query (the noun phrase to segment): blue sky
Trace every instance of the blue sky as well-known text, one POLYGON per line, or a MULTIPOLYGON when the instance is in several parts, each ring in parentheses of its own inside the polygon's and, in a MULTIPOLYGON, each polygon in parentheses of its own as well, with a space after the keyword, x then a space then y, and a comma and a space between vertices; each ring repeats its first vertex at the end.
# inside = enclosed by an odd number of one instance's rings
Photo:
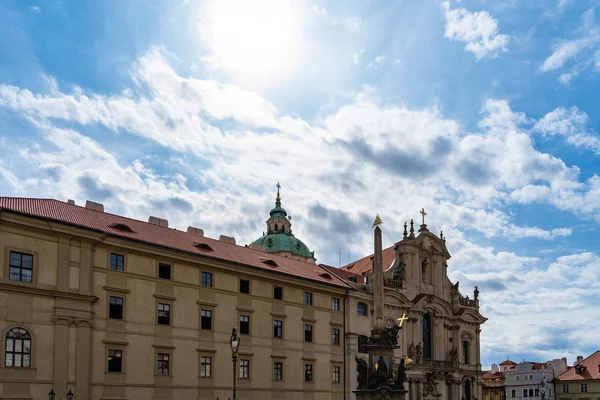
POLYGON ((587 0, 317 1, 104 1, 4 1, 0 3, 0 181, 2 195, 100 201, 108 211, 146 220, 150 214, 169 219, 171 225, 184 230, 189 225, 202 227, 209 236, 234 235, 240 243, 249 243, 261 235, 278 180, 282 185, 283 205, 293 217, 294 231, 314 251, 319 261, 338 266, 341 247, 342 264, 371 252, 370 223, 377 211, 384 221, 384 240, 388 246, 401 238, 402 224, 425 206, 429 228, 448 237, 451 279, 460 281, 463 292, 480 285, 483 314, 490 319, 482 329, 482 365, 506 359, 540 361, 566 356, 570 359, 596 351, 597 339, 588 333, 600 330, 598 223, 600 219, 599 153, 600 2, 587 0))

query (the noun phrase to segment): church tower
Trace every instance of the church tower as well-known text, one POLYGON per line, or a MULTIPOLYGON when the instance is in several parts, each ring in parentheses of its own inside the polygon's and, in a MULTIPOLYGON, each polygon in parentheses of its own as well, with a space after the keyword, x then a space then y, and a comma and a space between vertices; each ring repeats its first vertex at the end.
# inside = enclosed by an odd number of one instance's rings
POLYGON ((249 246, 253 248, 259 248, 263 251, 270 253, 274 253, 282 256, 312 263, 315 263, 314 252, 311 252, 305 244, 300 240, 294 237, 291 227, 291 216, 288 216, 286 210, 281 207, 280 185, 278 182, 277 187, 277 193, 275 206, 270 212, 270 217, 266 222, 268 231, 255 241, 249 246))

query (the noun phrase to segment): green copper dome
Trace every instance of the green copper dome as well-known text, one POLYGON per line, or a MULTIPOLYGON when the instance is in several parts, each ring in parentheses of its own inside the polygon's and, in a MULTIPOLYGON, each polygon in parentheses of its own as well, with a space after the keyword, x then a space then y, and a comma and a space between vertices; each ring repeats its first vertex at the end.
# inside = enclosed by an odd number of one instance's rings
POLYGON ((270 217, 267 222, 267 233, 253 242, 252 245, 258 245, 263 247, 266 252, 273 253, 285 252, 307 259, 314 259, 314 255, 302 241, 294 237, 291 227, 291 217, 288 217, 287 212, 281 206, 281 200, 279 192, 280 185, 278 184, 278 188, 275 206, 270 212, 270 217))

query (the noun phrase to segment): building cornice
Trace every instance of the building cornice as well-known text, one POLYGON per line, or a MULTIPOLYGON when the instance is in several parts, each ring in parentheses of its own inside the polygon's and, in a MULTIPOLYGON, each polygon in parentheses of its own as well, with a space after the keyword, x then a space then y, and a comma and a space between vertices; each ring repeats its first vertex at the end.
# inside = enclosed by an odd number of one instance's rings
POLYGON ((59 298, 87 302, 92 304, 99 300, 98 296, 85 295, 77 293, 60 291, 53 289, 48 289, 32 286, 27 286, 19 284, 6 282, 7 281, 0 281, 0 287, 2 290, 19 293, 26 293, 41 296, 59 298))

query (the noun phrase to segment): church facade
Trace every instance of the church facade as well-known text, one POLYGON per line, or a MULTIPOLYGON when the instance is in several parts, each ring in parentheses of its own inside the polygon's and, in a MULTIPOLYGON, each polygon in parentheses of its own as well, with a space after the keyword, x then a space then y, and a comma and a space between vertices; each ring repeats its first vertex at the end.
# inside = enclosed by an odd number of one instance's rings
MULTIPOLYGON (((487 320, 479 312, 478 288, 474 288, 473 298, 460 294, 459 283, 452 283, 447 276, 448 261, 450 257, 442 232, 439 237, 430 232, 424 221, 416 234, 412 220, 409 229, 405 222, 403 238, 392 246, 383 250, 382 265, 384 272, 384 317, 386 325, 391 325, 406 315, 399 338, 400 349, 395 351, 394 366, 403 358, 408 359, 408 399, 415 400, 440 398, 449 400, 478 399, 482 397, 481 378, 483 373, 480 362, 480 326, 487 320)), ((373 254, 343 267, 345 278, 352 282, 357 290, 351 293, 348 320, 348 351, 350 355, 347 373, 354 377, 349 380, 348 391, 356 390, 356 362, 353 356, 366 357, 365 342, 372 328, 373 254)))
MULTIPOLYGON (((373 325, 372 262, 369 256, 340 269, 316 263, 315 254, 295 236, 278 192, 275 205, 266 221, 267 231, 250 245, 241 246, 231 237, 207 238, 202 230, 191 226, 185 231, 169 228, 166 220, 151 216, 147 222, 107 213, 101 204, 88 201, 85 206, 51 199, 0 198, 0 399, 46 399, 50 390, 64 400, 70 390, 76 400, 172 399, 193 400, 226 399, 232 396, 232 381, 236 381, 239 399, 347 400, 356 388, 356 356, 364 357, 364 341, 373 325), (232 369, 231 332, 235 325, 242 336, 236 369, 232 369)), ((479 326, 486 320, 478 313, 478 298, 463 297, 446 275, 448 254, 443 237, 431 234, 424 223, 416 235, 412 229, 395 245, 383 251, 386 325, 406 314, 394 365, 403 357, 408 358, 409 399, 475 399, 480 397, 479 326)))

